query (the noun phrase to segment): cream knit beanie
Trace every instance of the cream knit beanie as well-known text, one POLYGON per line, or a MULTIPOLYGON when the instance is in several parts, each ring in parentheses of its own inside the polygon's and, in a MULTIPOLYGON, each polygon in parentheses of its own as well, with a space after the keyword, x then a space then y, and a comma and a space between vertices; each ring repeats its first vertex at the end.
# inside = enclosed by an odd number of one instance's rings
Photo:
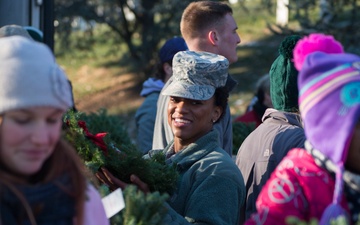
POLYGON ((51 51, 45 44, 33 41, 20 36, 13 36, 9 37, 0 38, 0 115, 6 111, 36 106, 52 106, 61 109, 65 111, 72 106, 72 97, 70 85, 65 74, 56 63, 53 55, 51 51))

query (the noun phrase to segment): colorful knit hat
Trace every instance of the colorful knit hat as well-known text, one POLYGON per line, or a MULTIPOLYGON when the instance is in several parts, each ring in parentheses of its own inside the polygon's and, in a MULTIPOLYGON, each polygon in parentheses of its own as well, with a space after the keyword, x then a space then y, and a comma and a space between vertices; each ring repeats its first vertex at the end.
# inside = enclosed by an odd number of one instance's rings
POLYGON ((288 112, 293 112, 298 110, 298 96, 297 81, 298 71, 296 70, 292 61, 293 55, 293 49, 297 42, 301 37, 297 35, 293 35, 285 38, 280 45, 279 50, 279 56, 275 60, 272 65, 269 73, 270 75, 270 93, 273 106, 275 109, 288 112))
MULTIPOLYGON (((294 51, 294 59, 300 58, 304 58, 303 64, 299 63, 299 77, 298 81, 299 91, 299 103, 301 116, 304 122, 305 132, 307 138, 314 148, 321 152, 335 164, 336 168, 336 181, 333 199, 333 203, 327 207, 319 224, 329 224, 330 219, 335 218, 344 212, 339 203, 342 197, 344 163, 347 157, 348 151, 354 128, 360 116, 360 57, 356 55, 343 53, 325 53, 318 48, 314 48, 316 52, 306 51, 306 55, 298 55, 302 51, 294 51)), ((298 42, 296 48, 306 48, 309 38, 298 42)), ((328 43, 328 49, 338 44, 334 39, 332 43, 328 43)), ((338 48, 333 48, 335 52, 339 50, 338 48)))
POLYGON ((344 53, 343 47, 341 43, 334 39, 334 37, 330 35, 326 35, 321 33, 314 33, 304 37, 300 40, 299 40, 293 51, 294 59, 294 65, 297 70, 300 70, 301 67, 304 62, 307 55, 316 51, 320 51, 326 53, 344 53))

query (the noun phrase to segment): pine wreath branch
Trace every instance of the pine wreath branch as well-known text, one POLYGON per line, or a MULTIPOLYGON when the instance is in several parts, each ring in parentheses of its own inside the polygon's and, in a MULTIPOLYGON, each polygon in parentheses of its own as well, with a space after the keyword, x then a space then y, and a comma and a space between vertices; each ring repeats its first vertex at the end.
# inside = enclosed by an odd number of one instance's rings
POLYGON ((101 110, 97 113, 87 114, 80 112, 68 111, 64 118, 65 130, 65 137, 75 148, 78 153, 90 170, 94 173, 102 166, 106 167, 114 176, 125 182, 130 183, 130 175, 135 174, 143 181, 148 184, 152 192, 158 191, 161 193, 172 193, 176 185, 178 174, 174 165, 167 165, 165 162, 165 154, 159 153, 156 157, 148 159, 144 159, 141 152, 132 144, 119 119, 112 116, 107 115, 106 110, 101 110))

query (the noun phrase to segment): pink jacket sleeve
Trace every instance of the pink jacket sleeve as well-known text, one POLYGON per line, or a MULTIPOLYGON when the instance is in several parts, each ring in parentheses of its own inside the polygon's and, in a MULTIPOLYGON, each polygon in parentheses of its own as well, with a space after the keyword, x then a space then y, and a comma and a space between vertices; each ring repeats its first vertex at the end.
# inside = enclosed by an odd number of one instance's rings
POLYGON ((101 197, 97 190, 91 185, 89 185, 87 191, 87 196, 88 198, 84 206, 84 225, 109 225, 110 223, 107 217, 106 216, 104 208, 102 202, 101 197))
MULTIPOLYGON (((299 220, 308 221, 315 218, 319 220, 324 210, 332 201, 334 189, 334 180, 328 172, 316 165, 313 158, 305 150, 299 149, 293 149, 284 158, 274 171, 259 195, 256 203, 257 213, 253 214, 249 220, 244 223, 248 225, 255 224, 287 224, 286 221, 289 216, 297 217, 299 220)), ((346 208, 346 201, 343 197, 342 205, 346 208)))
POLYGON ((249 220, 245 223, 246 225, 257 224, 287 224, 285 219, 289 216, 294 216, 302 220, 305 219, 303 215, 305 214, 304 209, 308 203, 307 202, 303 193, 297 181, 288 176, 287 171, 276 172, 280 173, 270 179, 262 190, 258 198, 256 203, 257 213, 253 214, 249 220))
MULTIPOLYGON (((301 173, 306 173, 306 167, 299 168, 297 164, 299 155, 293 158, 292 156, 287 155, 281 162, 276 169, 271 175, 270 179, 269 179, 259 195, 256 203, 257 213, 253 214, 249 220, 245 223, 246 225, 257 224, 287 224, 285 219, 289 216, 294 216, 302 220, 306 219, 308 204, 306 194, 302 188, 303 181, 299 180, 299 177, 302 177, 301 173)), ((302 154, 301 150, 298 154, 302 154)))

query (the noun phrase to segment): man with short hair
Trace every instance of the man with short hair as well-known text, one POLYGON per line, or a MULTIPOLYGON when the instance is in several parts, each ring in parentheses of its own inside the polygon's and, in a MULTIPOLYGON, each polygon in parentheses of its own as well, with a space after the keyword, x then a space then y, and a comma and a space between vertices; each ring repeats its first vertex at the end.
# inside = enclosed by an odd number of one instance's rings
MULTIPOLYGON (((241 41, 239 36, 236 32, 238 28, 232 14, 232 8, 225 3, 213 1, 200 1, 190 3, 183 12, 180 25, 181 33, 190 51, 205 51, 225 56, 231 64, 237 61, 237 46, 241 41)), ((157 105, 157 113, 154 130, 153 143, 153 149, 163 149, 173 138, 172 132, 167 120, 167 109, 169 98, 160 94, 157 105)), ((231 156, 232 154, 232 121, 229 106, 227 106, 224 116, 218 123, 214 124, 214 128, 218 130, 220 146, 231 156)), ((234 88, 237 82, 228 74, 226 86, 229 92, 234 88)), ((165 85, 164 88, 172 82, 172 77, 165 85)))

